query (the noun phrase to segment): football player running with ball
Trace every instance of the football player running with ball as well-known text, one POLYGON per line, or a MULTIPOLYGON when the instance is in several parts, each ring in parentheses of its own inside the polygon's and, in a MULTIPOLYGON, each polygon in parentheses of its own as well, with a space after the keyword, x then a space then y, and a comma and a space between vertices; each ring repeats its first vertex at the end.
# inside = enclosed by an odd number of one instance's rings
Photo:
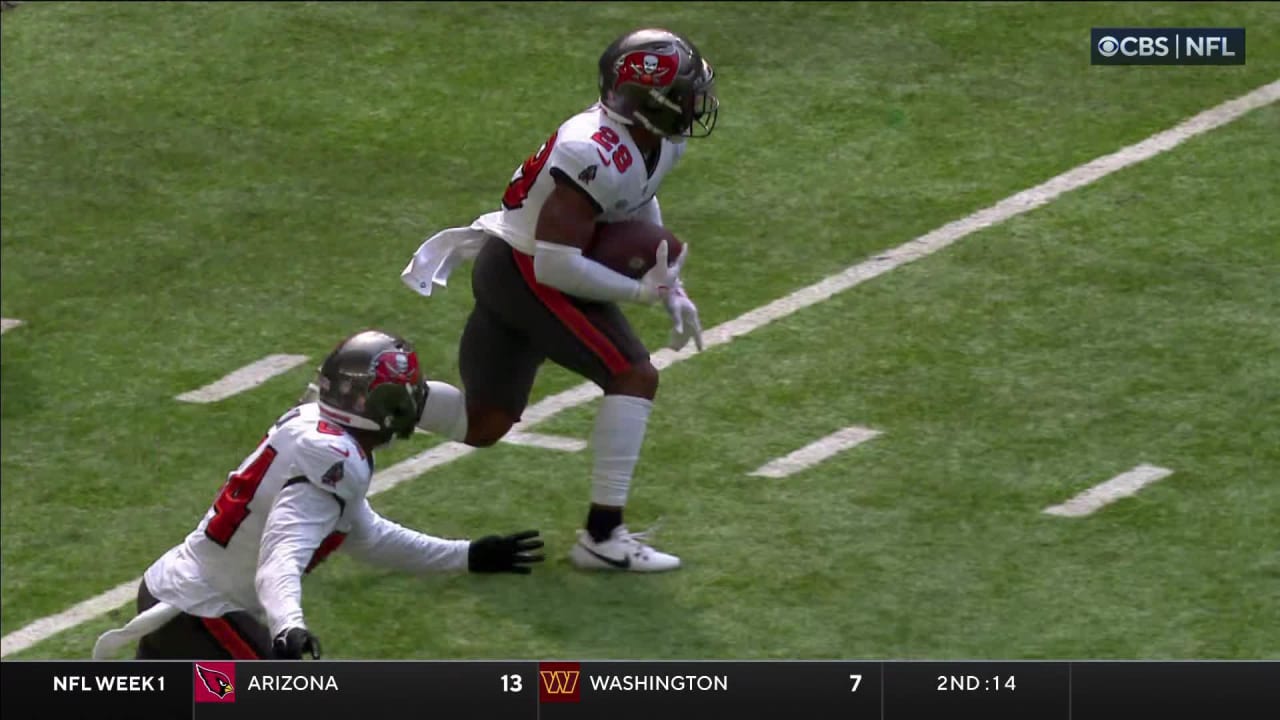
POLYGON ((535 530, 469 541, 437 538, 402 527, 373 511, 366 497, 374 468, 373 451, 396 438, 413 434, 427 394, 413 346, 402 338, 370 329, 347 338, 324 361, 317 376, 318 400, 295 406, 274 423, 257 446, 228 479, 196 529, 148 568, 138 591, 137 616, 123 628, 103 634, 94 647, 94 659, 104 659, 136 641, 138 659, 235 659, 320 657, 320 644, 305 622, 301 602, 301 578, 338 548, 370 564, 411 572, 454 571, 527 573, 543 557, 532 552, 543 545, 535 530))
POLYGON ((426 429, 479 448, 495 444, 521 419, 539 366, 548 359, 596 383, 604 392, 592 434, 593 462, 590 512, 569 557, 578 568, 648 572, 679 568, 678 557, 655 550, 623 525, 623 512, 659 382, 658 371, 617 304, 663 305, 674 323, 669 347, 679 350, 691 340, 702 349, 698 311, 682 287, 679 276, 688 248, 668 265, 665 242, 657 247, 656 264, 637 280, 584 256, 600 224, 638 219, 662 225, 656 190, 686 149, 685 139, 710 135, 719 113, 712 67, 688 38, 660 28, 627 33, 608 46, 599 60, 599 102, 565 121, 516 171, 502 198, 502 210, 481 216, 469 227, 446 230, 425 241, 401 276, 419 294, 429 295, 461 260, 475 258, 472 281, 475 303, 460 341, 459 360, 464 390, 433 381, 421 424, 426 429))

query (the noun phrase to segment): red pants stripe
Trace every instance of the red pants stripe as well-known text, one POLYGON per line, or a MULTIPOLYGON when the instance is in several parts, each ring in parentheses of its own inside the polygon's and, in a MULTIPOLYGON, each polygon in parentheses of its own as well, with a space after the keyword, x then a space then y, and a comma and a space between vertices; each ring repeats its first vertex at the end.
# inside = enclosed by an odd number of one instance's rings
POLYGON ((259 659, 259 655, 254 650, 251 644, 243 638, 231 623, 221 618, 200 618, 204 625, 222 647, 228 651, 233 659, 259 659))
POLYGON ((544 305, 594 354, 602 361, 611 374, 618 375, 628 371, 631 366, 627 359, 608 337, 592 324, 586 316, 562 293, 554 288, 539 283, 536 278, 532 258, 525 253, 512 249, 518 267, 528 286, 544 305))

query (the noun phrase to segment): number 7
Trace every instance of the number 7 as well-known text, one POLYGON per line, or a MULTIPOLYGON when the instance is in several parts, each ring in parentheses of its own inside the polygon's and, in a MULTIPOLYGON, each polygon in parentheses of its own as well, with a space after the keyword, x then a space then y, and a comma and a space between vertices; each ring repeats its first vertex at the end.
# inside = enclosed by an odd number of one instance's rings
POLYGON ((852 681, 853 679, 853 686, 850 692, 856 692, 860 684, 862 678, 862 674, 853 674, 849 676, 852 681))

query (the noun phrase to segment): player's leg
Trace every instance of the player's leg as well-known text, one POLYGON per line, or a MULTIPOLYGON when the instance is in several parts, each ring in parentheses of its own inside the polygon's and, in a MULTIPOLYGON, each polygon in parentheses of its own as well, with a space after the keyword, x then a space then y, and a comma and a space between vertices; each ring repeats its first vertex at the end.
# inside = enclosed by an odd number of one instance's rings
POLYGON ((477 304, 468 319, 459 348, 459 369, 465 393, 466 430, 463 439, 467 444, 478 447, 488 447, 499 441, 520 418, 528 402, 537 371, 544 359, 519 332, 507 326, 502 319, 482 305, 477 304))
MULTIPOLYGON (((161 627, 139 639, 135 659, 231 659, 221 648, 216 646, 204 633, 199 631, 195 623, 198 619, 185 614, 179 614, 161 627)), ((139 615, 159 602, 150 592, 145 582, 140 583, 137 599, 137 611, 139 615)))
MULTIPOLYGON (((184 613, 178 615, 164 625, 140 639, 135 655, 136 659, 199 659, 212 660, 253 659, 269 657, 270 645, 267 629, 245 613, 233 613, 222 618, 202 618, 184 613)), ((140 585, 137 602, 138 613, 143 612, 158 603, 144 583, 140 585)))
POLYGON ((257 628, 251 627, 252 618, 241 618, 237 621, 230 616, 203 618, 183 613, 153 632, 140 639, 136 659, 189 659, 234 660, 269 659, 271 655, 270 645, 266 637, 266 629, 259 624, 257 628))
POLYGON ((235 611, 216 618, 203 618, 199 619, 206 632, 235 659, 268 659, 272 657, 272 639, 266 626, 246 612, 235 611))
POLYGON ((605 393, 597 415, 591 439, 593 458, 591 503, 584 529, 571 555, 576 565, 596 569, 614 568, 641 571, 671 570, 679 566, 679 558, 653 549, 625 528, 623 514, 659 383, 658 373, 649 360, 649 353, 615 304, 579 301, 535 281, 531 257, 513 252, 512 259, 524 282, 507 306, 520 312, 519 326, 527 332, 534 347, 556 363, 595 382, 605 393))
POLYGON ((475 260, 472 276, 472 286, 475 304, 464 328, 459 349, 459 363, 463 389, 438 381, 428 381, 429 392, 419 426, 426 430, 477 447, 491 446, 500 440, 520 418, 527 404, 536 373, 545 357, 532 347, 524 333, 509 323, 503 308, 508 301, 506 285, 522 282, 512 271, 509 245, 497 238, 490 238, 475 260))
POLYGON ((571 346, 562 345, 556 356, 559 363, 577 371, 600 385, 604 393, 593 430, 590 444, 594 451, 592 481, 592 504, 584 527, 596 542, 606 540, 615 528, 623 524, 623 512, 659 384, 658 371, 650 363, 648 353, 616 305, 570 301, 573 306, 591 326, 600 333, 625 361, 625 365, 606 362, 603 367, 571 346))
POLYGON ((570 556, 579 567, 594 569, 622 569, 640 571, 662 571, 680 567, 679 557, 658 551, 642 541, 643 537, 629 532, 624 524, 623 512, 644 439, 659 384, 659 373, 649 360, 648 353, 617 305, 574 301, 581 312, 629 360, 627 369, 596 380, 605 393, 598 411, 591 439, 593 449, 592 502, 586 519, 586 529, 570 556))

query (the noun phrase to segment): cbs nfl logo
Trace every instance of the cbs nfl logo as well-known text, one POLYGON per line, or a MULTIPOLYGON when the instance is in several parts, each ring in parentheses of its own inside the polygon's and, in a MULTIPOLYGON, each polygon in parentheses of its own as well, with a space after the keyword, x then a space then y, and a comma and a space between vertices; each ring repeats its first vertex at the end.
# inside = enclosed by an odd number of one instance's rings
POLYGON ((1093 28, 1091 32, 1091 65, 1245 65, 1245 28, 1093 28))

